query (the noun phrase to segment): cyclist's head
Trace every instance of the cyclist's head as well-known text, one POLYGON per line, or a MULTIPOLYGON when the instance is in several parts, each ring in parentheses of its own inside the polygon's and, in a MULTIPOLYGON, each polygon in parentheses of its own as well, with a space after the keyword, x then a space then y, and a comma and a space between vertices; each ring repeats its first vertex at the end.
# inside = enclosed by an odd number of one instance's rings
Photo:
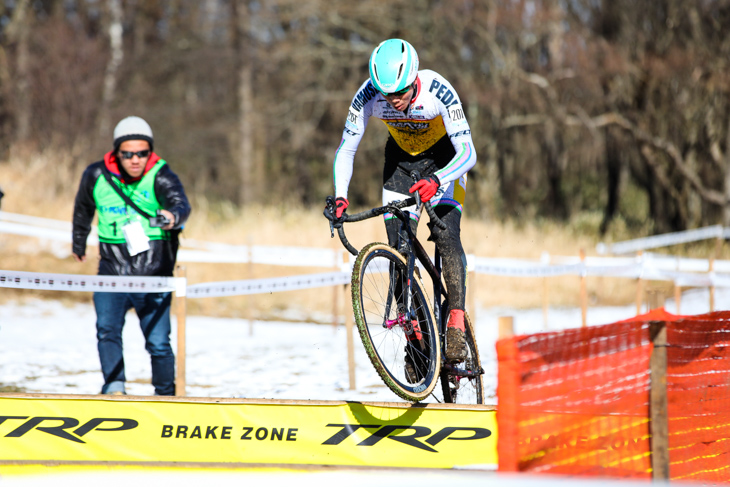
POLYGON ((419 64, 418 56, 412 45, 406 41, 399 39, 389 39, 378 45, 373 52, 369 61, 369 69, 371 81, 376 89, 383 94, 391 94, 400 92, 412 85, 417 76, 419 64))

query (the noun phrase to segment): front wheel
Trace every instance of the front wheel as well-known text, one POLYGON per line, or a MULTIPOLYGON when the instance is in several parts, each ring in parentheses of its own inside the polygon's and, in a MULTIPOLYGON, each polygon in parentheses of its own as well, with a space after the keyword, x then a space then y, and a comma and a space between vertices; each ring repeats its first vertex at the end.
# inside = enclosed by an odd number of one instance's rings
POLYGON ((352 277, 352 295, 354 315, 361 339, 372 364, 385 384, 397 395, 406 400, 416 402, 426 398, 432 391, 437 381, 440 364, 440 345, 434 317, 420 279, 414 275, 409 288, 406 261, 398 251, 383 243, 372 243, 363 248, 355 260, 352 277))
POLYGON ((454 365, 453 369, 449 369, 449 365, 445 364, 441 371, 441 383, 444 402, 464 404, 483 404, 484 399, 483 392, 483 371, 480 360, 473 327, 468 315, 465 312, 465 330, 467 350, 467 358, 462 362, 454 365), (459 371, 465 372, 461 375, 459 371))

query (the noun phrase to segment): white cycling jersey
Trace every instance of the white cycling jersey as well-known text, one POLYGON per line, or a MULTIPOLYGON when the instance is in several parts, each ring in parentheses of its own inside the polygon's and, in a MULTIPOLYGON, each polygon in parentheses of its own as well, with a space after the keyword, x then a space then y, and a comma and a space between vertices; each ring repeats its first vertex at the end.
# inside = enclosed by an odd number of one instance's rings
POLYGON ((416 155, 430 148, 445 135, 448 135, 455 150, 456 154, 447 165, 435 173, 443 186, 458 179, 476 164, 476 156, 469 126, 460 100, 457 93, 447 80, 432 70, 420 70, 416 79, 416 91, 407 110, 403 112, 394 109, 380 92, 376 90, 369 79, 362 84, 351 104, 340 145, 336 153, 333 168, 335 196, 346 198, 353 171, 354 156, 365 131, 369 118, 374 117, 384 122, 396 143, 406 152, 412 155, 416 155))

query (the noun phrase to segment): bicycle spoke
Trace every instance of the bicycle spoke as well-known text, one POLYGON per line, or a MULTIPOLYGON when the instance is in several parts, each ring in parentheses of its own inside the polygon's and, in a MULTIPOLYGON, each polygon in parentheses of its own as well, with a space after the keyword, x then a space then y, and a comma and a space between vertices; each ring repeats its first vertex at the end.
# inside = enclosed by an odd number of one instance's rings
POLYGON ((419 400, 427 396, 437 380, 439 348, 438 337, 433 330, 432 315, 419 280, 415 279, 408 286, 407 267, 400 254, 384 244, 372 244, 361 251, 356 262, 358 288, 353 287, 353 298, 358 304, 356 308, 356 322, 368 355, 386 384, 398 395, 409 400, 419 400), (413 319, 417 320, 421 341, 409 341, 406 329, 412 327, 413 319), (411 312, 405 306, 410 302, 411 312))

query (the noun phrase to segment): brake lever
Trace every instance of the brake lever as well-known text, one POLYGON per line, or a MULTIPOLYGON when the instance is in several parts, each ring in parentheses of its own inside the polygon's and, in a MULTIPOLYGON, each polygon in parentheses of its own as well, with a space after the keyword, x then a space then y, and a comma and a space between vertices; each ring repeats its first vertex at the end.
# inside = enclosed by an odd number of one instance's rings
POLYGON ((333 219, 335 214, 335 199, 331 196, 326 196, 326 207, 325 211, 328 212, 331 218, 328 218, 330 226, 331 234, 331 238, 334 238, 335 234, 334 229, 334 223, 333 219))
MULTIPOLYGON (((420 214, 420 208, 422 204, 422 203, 419 190, 415 192, 416 204, 416 212, 420 214)), ((415 183, 419 181, 421 179, 419 171, 414 170, 410 174, 414 182, 415 183)))

